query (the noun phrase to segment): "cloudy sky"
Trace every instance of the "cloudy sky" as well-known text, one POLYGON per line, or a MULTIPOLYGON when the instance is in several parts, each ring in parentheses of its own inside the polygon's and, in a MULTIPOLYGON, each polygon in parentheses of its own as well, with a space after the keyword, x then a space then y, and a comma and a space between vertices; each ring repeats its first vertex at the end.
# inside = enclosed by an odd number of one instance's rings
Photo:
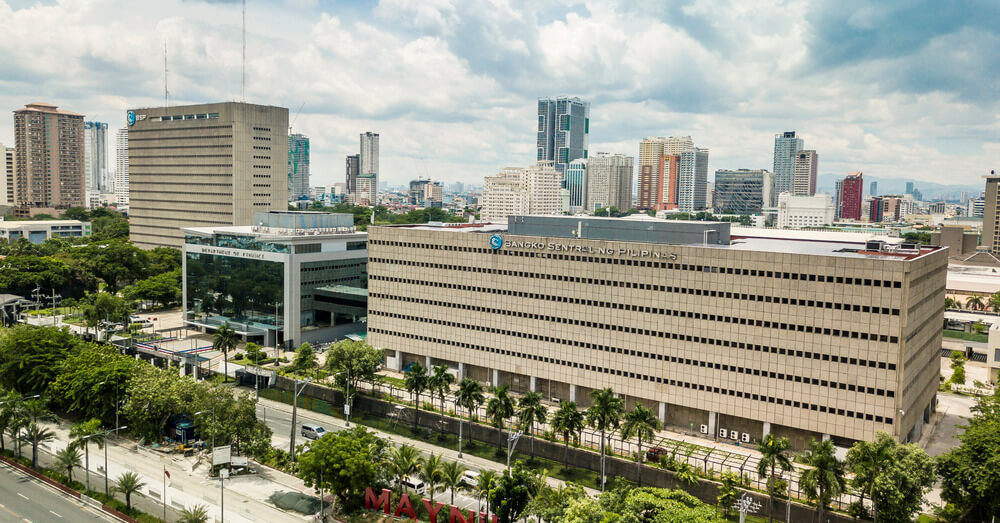
MULTIPOLYGON (((506 165, 526 165, 534 159, 535 99, 548 96, 579 96, 591 102, 591 150, 637 154, 639 139, 651 135, 692 135, 696 145, 711 149, 710 168, 772 168, 773 134, 795 129, 818 154, 821 174, 862 170, 868 175, 945 183, 981 183, 981 176, 1000 167, 1000 1, 886 0, 882 1, 712 0, 534 1, 498 0, 380 0, 345 2, 314 0, 248 0, 246 101, 290 107, 295 130, 312 139, 312 184, 343 182, 344 156, 357 152, 359 132, 371 130, 381 133, 381 179, 395 184, 420 176, 476 183, 506 165)), ((163 43, 167 42, 171 104, 232 100, 240 97, 240 3, 228 1, 0 0, 0 105, 10 111, 32 101, 46 101, 120 128, 127 108, 163 104, 163 43)), ((0 143, 13 142, 12 115, 0 119, 0 143)))

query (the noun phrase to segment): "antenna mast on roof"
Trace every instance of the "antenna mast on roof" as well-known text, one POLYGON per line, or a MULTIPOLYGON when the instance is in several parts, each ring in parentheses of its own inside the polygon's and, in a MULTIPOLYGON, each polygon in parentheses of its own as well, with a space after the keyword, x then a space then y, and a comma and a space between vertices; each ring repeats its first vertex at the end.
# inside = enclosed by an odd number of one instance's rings
POLYGON ((164 106, 166 107, 168 104, 168 84, 167 82, 168 78, 167 55, 167 43, 164 39, 164 106))
POLYGON ((241 101, 245 102, 246 67, 246 0, 243 0, 242 5, 242 73, 241 96, 241 101))

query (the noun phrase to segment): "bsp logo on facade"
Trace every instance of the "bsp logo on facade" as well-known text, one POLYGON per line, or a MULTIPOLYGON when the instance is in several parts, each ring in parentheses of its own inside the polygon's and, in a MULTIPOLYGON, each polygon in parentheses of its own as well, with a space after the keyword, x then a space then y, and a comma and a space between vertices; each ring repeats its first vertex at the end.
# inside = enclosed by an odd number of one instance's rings
POLYGON ((494 234, 490 236, 489 241, 490 247, 495 250, 499 250, 503 245, 503 241, 502 237, 498 234, 494 234))
POLYGON ((133 126, 135 124, 136 120, 136 116, 135 112, 131 110, 127 112, 127 122, 129 126, 133 126))

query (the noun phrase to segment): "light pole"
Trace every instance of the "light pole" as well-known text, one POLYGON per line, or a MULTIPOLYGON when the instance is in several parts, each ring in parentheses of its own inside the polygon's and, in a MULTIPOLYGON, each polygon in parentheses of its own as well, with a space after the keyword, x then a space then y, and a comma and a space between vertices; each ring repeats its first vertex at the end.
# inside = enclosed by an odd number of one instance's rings
POLYGON ((106 431, 102 433, 105 437, 104 449, 105 453, 105 465, 104 469, 105 483, 105 492, 106 496, 110 496, 109 491, 108 480, 109 476, 108 461, 108 448, 109 444, 106 438, 108 434, 113 432, 117 433, 118 430, 123 430, 127 428, 127 426, 121 426, 114 429, 106 431))
POLYGON ((786 490, 787 495, 786 504, 786 523, 790 523, 791 492, 792 480, 792 470, 791 467, 788 471, 788 480, 786 490))
POLYGON ((346 426, 350 428, 350 415, 351 411, 350 390, 350 374, 349 367, 343 371, 338 372, 334 374, 335 377, 346 373, 345 398, 345 403, 344 405, 346 421, 346 426))
POLYGON ((296 425, 297 411, 297 399, 299 395, 304 389, 306 384, 312 381, 312 378, 307 378, 303 380, 296 379, 293 383, 293 408, 291 424, 290 445, 289 453, 291 454, 292 462, 296 461, 295 448, 296 425), (302 384, 301 388, 298 387, 300 380, 302 384))
MULTIPOLYGON (((201 415, 207 413, 211 413, 213 421, 214 423, 216 420, 215 408, 210 409, 201 411, 195 413, 194 416, 201 415)), ((215 449, 214 441, 215 431, 213 427, 211 438, 212 452, 212 459, 213 461, 212 466, 214 470, 214 447, 215 449)))
POLYGON ((507 444, 507 460, 506 464, 508 472, 510 469, 510 459, 512 450, 516 445, 519 438, 523 435, 523 431, 517 431, 519 432, 509 434, 507 444))
POLYGON ((456 411, 459 416, 459 424, 458 447, 458 458, 461 459, 463 458, 462 451, 462 440, 463 422, 459 407, 460 407, 459 398, 458 394, 456 394, 455 399, 456 411))

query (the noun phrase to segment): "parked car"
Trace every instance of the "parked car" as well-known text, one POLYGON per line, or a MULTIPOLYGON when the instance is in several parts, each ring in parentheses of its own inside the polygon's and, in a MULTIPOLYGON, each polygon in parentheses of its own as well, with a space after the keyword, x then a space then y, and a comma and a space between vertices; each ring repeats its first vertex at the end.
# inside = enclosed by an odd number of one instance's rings
POLYGON ((313 424, 302 424, 301 429, 301 435, 306 438, 314 440, 320 439, 326 432, 322 426, 313 424))
POLYGON ((480 475, 479 471, 469 469, 464 472, 460 483, 466 487, 473 487, 478 484, 480 475))
POLYGON ((417 479, 412 479, 408 477, 404 477, 402 483, 404 487, 411 490, 415 493, 422 496, 425 492, 425 484, 421 481, 417 479))
POLYGON ((661 456, 666 454, 666 450, 662 448, 658 447, 654 447, 647 449, 645 458, 647 462, 658 462, 661 456))

